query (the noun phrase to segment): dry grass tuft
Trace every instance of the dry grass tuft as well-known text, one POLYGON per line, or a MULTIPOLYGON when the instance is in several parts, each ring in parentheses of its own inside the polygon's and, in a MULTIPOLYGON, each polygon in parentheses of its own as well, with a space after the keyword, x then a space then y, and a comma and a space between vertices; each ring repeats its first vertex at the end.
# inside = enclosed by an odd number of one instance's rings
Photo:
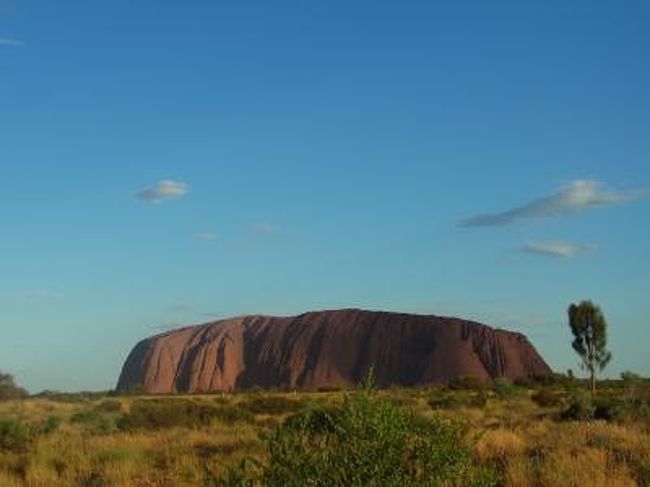
POLYGON ((481 462, 488 462, 500 460, 502 461, 514 457, 520 456, 524 454, 527 448, 526 441, 517 433, 511 430, 501 428, 488 431, 480 438, 475 448, 476 455, 481 462))

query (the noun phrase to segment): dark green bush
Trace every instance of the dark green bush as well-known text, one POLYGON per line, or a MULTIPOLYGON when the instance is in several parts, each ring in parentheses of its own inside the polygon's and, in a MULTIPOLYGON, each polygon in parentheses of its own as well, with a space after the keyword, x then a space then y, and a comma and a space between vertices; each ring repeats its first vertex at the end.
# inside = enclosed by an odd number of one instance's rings
POLYGON ((630 414, 626 404, 625 405, 622 401, 612 400, 597 400, 595 406, 594 415, 594 419, 600 419, 608 421, 620 421, 630 414))
POLYGON ((460 426, 445 422, 440 419, 426 420, 411 415, 390 402, 378 400, 369 389, 346 397, 342 407, 326 409, 310 409, 289 418, 265 439, 267 458, 261 463, 250 462, 232 471, 226 484, 235 485, 304 486, 360 485, 379 486, 428 485, 496 485, 497 477, 493 470, 476 465, 468 448, 462 445, 463 432, 460 426))
POLYGON ((476 394, 470 395, 468 406, 475 408, 482 408, 486 406, 488 399, 488 393, 484 390, 479 390, 476 394))
POLYGON ((235 405, 231 405, 229 406, 221 406, 215 407, 212 411, 213 418, 224 423, 250 422, 254 421, 254 415, 250 411, 235 405))
POLYGON ((622 372, 620 376, 622 381, 627 382, 639 382, 643 380, 642 376, 638 374, 628 370, 622 372))
POLYGON ((467 401, 459 394, 452 393, 448 394, 437 395, 431 398, 428 402, 429 406, 433 409, 455 409, 467 405, 467 401))
POLYGON ((122 411, 122 404, 119 400, 111 399, 107 399, 97 404, 94 409, 99 412, 110 413, 118 413, 122 411))
POLYGON ((528 388, 535 387, 562 386, 566 386, 570 384, 574 381, 574 377, 558 373, 550 373, 546 374, 537 374, 530 377, 521 377, 514 380, 515 385, 528 388))
POLYGON ((503 399, 513 397, 519 394, 520 390, 512 381, 506 378, 497 378, 493 383, 492 388, 493 392, 500 398, 503 399))
POLYGON ((594 414, 595 419, 601 419, 609 421, 620 421, 629 418, 635 420, 645 420, 650 419, 650 401, 644 397, 641 390, 637 394, 630 396, 624 394, 620 395, 611 395, 597 398, 595 404, 596 406, 594 414))
POLYGON ((26 390, 16 384, 12 375, 6 374, 0 372, 0 400, 8 400, 26 398, 28 394, 26 390))
POLYGON ((650 459, 645 459, 637 458, 633 463, 633 471, 639 486, 646 486, 650 485, 650 459))
POLYGON ((543 388, 533 393, 531 398, 538 406, 546 408, 549 407, 558 407, 564 404, 560 395, 547 388, 543 388))
POLYGON ((429 406, 433 409, 457 409, 462 407, 477 408, 483 408, 487 403, 487 393, 483 389, 475 393, 461 392, 456 392, 437 394, 428 401, 429 406))
POLYGON ((221 406, 208 403, 182 399, 142 399, 134 401, 128 413, 124 414, 118 419, 117 426, 121 431, 146 430, 152 430, 175 427, 199 428, 209 425, 215 420, 228 422, 247 421, 252 420, 252 415, 248 410, 234 406, 221 406))
POLYGON ((577 390, 572 393, 570 400, 569 406, 561 415, 562 419, 569 420, 587 420, 594 419, 596 408, 594 401, 590 394, 583 390, 577 390))
POLYGON ((455 390, 479 390, 483 389, 487 386, 486 382, 478 378, 469 376, 465 376, 451 381, 448 388, 455 390))
POLYGON ((105 415, 95 410, 89 410, 87 411, 80 412, 71 416, 70 421, 73 424, 83 425, 88 432, 94 435, 98 435, 109 434, 115 431, 116 429, 114 418, 105 415))
POLYGON ((0 419, 0 451, 23 452, 27 451, 30 447, 33 439, 32 432, 28 425, 12 419, 0 419))
POLYGON ((303 401, 295 400, 281 396, 268 396, 260 395, 258 396, 254 396, 245 401, 241 406, 242 407, 254 414, 266 414, 273 415, 296 412, 302 409, 305 404, 303 401))
POLYGON ((45 418, 41 423, 36 426, 35 430, 37 434, 42 435, 46 435, 51 434, 57 431, 61 425, 62 421, 60 417, 51 415, 45 418))
POLYGON ((194 427, 208 425, 212 418, 211 412, 214 407, 207 405, 200 405, 188 400, 137 400, 132 403, 129 413, 122 415, 117 424, 120 430, 153 430, 174 427, 194 427))
POLYGON ((47 399, 50 401, 73 404, 82 403, 86 403, 100 399, 110 394, 110 392, 102 391, 95 392, 93 391, 86 391, 71 393, 59 392, 61 391, 44 390, 33 396, 39 398, 47 399))
POLYGON ((391 402, 391 403, 404 409, 412 409, 418 405, 418 399, 415 397, 410 397, 399 396, 395 397, 390 397, 385 399, 391 402))

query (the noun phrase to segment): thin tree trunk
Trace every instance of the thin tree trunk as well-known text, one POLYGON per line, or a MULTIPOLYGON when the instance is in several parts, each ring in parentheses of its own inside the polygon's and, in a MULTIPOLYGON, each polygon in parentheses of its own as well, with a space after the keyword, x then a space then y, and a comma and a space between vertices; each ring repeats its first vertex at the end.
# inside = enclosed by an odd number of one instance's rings
POLYGON ((595 395, 596 391, 596 380, 594 371, 592 369, 591 374, 591 389, 592 395, 595 395))

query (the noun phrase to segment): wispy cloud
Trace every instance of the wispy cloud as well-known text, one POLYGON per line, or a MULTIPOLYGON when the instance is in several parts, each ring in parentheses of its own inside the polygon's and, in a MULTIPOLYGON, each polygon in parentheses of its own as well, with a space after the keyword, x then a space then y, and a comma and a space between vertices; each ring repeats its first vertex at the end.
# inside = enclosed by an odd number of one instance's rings
POLYGON ((278 228, 276 225, 266 222, 256 222, 249 225, 249 229, 254 233, 261 235, 270 235, 278 233, 278 228))
POLYGON ((204 242, 214 242, 218 240, 218 235, 215 234, 210 232, 201 232, 203 233, 199 233, 195 234, 195 239, 204 242))
POLYGON ((523 252, 550 257, 565 259, 572 258, 588 249, 590 247, 563 241, 540 241, 536 242, 528 242, 522 249, 523 252))
POLYGON ((178 303, 175 303, 168 307, 169 312, 174 313, 184 313, 191 312, 195 309, 194 308, 191 304, 190 304, 182 302, 178 303))
POLYGON ((187 183, 170 180, 163 180, 152 186, 141 190, 135 193, 135 197, 146 202, 157 204, 167 200, 178 198, 187 194, 189 190, 187 183))
POLYGON ((201 316, 211 319, 220 319, 225 317, 226 316, 224 313, 218 312, 209 312, 207 313, 202 313, 201 316))
POLYGON ((51 289, 36 289, 32 290, 29 290, 24 293, 25 298, 31 300, 47 300, 52 301, 65 299, 66 295, 62 292, 57 290, 51 289))
POLYGON ((520 221, 542 218, 562 216, 577 213, 588 209, 622 204, 642 197, 647 194, 641 191, 612 189, 602 182, 591 180, 576 180, 565 186, 549 196, 536 199, 522 206, 498 213, 477 215, 466 219, 460 222, 461 227, 477 227, 504 226, 520 221))
POLYGON ((186 325, 182 322, 177 320, 166 320, 151 326, 150 328, 156 332, 165 333, 182 327, 186 325))
POLYGON ((26 45, 27 44, 23 41, 11 38, 0 38, 0 45, 2 45, 14 47, 22 47, 26 45))
POLYGON ((527 310, 509 309, 510 303, 496 300, 480 303, 465 303, 465 300, 458 300, 452 299, 437 302, 433 308, 427 308, 421 312, 440 315, 461 317, 465 319, 473 320, 493 326, 502 327, 518 330, 525 328, 537 330, 546 328, 554 323, 545 317, 527 310))

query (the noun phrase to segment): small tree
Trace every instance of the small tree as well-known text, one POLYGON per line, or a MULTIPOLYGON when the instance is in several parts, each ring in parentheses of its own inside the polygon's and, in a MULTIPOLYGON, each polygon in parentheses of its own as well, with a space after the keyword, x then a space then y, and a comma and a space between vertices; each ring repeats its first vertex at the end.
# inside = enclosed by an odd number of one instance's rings
POLYGON ((574 337, 572 347, 581 358, 583 367, 589 372, 592 394, 596 389, 596 373, 603 370, 612 358, 612 354, 606 349, 607 341, 607 323, 600 308, 590 301, 582 301, 577 305, 571 304, 568 311, 569 324, 574 337))
POLYGON ((16 384, 12 375, 0 372, 0 400, 4 400, 17 399, 27 396, 27 391, 16 384))

